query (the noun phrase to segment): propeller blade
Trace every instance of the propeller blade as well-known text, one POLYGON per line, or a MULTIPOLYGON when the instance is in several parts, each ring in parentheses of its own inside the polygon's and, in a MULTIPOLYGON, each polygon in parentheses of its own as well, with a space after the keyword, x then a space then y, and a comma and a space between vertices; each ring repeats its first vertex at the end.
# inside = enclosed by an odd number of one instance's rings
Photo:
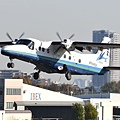
POLYGON ((19 40, 25 33, 24 32, 20 35, 19 40))
POLYGON ((62 46, 59 46, 54 53, 55 54, 60 50, 62 46))
POLYGON ((7 37, 13 42, 13 40, 9 34, 10 33, 6 33, 7 37))
POLYGON ((76 34, 72 34, 69 38, 70 39, 76 34))
POLYGON ((70 54, 71 54, 69 50, 64 46, 63 49, 64 49, 70 54))
POLYGON ((60 40, 62 41, 62 39, 59 34, 60 33, 56 32, 57 35, 60 40))

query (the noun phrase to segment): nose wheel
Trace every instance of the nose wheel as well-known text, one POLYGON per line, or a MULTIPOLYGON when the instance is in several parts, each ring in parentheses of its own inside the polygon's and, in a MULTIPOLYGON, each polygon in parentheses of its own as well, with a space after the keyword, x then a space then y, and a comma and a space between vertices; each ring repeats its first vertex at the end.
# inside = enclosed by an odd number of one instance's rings
POLYGON ((14 66, 14 63, 10 62, 12 63, 8 63, 7 66, 9 68, 14 68, 15 64, 14 66))

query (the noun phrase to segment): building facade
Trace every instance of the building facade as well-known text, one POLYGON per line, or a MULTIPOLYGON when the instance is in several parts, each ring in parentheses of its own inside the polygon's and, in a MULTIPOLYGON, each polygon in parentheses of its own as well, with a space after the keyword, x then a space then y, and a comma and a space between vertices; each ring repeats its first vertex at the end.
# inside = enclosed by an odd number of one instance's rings
MULTIPOLYGON (((117 81, 115 82, 119 81, 119 74, 120 72, 116 70, 112 70, 103 75, 93 75, 92 81, 93 85, 93 86, 98 87, 102 86, 103 85, 107 82, 117 81)), ((111 39, 111 43, 120 43, 119 36, 120 35, 115 32, 107 30, 94 30, 93 33, 93 42, 98 43, 98 42, 100 43, 103 39, 104 36, 112 38, 111 39)), ((120 64, 120 58, 119 60, 120 50, 118 49, 111 49, 110 52, 110 66, 119 66, 120 64)), ((93 50, 93 53, 96 53, 97 51, 98 50, 93 50)))
POLYGON ((31 120, 27 118, 29 117, 27 116, 31 117, 31 113, 32 111, 32 118, 39 118, 40 120, 41 116, 43 118, 61 118, 67 120, 71 120, 71 112, 73 104, 77 102, 77 103, 84 104, 84 101, 80 98, 75 97, 68 95, 63 94, 59 92, 56 92, 48 90, 34 86, 26 84, 23 83, 23 79, 0 79, 0 111, 5 111, 3 112, 5 113, 1 112, 0 117, 0 118, 4 116, 5 116, 6 120, 10 120, 12 116, 15 119, 23 120, 23 118, 20 119, 20 113, 22 118, 25 115, 24 119, 29 120, 31 120), (29 109, 30 111, 28 111, 29 109))

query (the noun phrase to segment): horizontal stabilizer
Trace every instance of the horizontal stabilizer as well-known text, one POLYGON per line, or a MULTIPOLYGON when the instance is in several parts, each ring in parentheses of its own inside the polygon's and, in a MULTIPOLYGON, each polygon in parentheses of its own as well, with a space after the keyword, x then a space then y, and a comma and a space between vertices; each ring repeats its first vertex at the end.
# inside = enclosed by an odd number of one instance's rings
POLYGON ((107 67, 103 67, 104 70, 120 70, 120 67, 118 66, 119 67, 109 66, 107 67))

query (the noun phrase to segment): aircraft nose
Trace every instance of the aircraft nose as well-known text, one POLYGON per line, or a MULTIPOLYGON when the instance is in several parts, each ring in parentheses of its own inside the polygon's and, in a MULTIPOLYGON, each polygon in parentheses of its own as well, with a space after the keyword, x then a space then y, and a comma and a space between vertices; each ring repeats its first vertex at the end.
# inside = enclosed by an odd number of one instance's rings
POLYGON ((1 53, 3 55, 8 55, 9 53, 9 47, 8 46, 4 46, 3 48, 2 46, 1 53))

